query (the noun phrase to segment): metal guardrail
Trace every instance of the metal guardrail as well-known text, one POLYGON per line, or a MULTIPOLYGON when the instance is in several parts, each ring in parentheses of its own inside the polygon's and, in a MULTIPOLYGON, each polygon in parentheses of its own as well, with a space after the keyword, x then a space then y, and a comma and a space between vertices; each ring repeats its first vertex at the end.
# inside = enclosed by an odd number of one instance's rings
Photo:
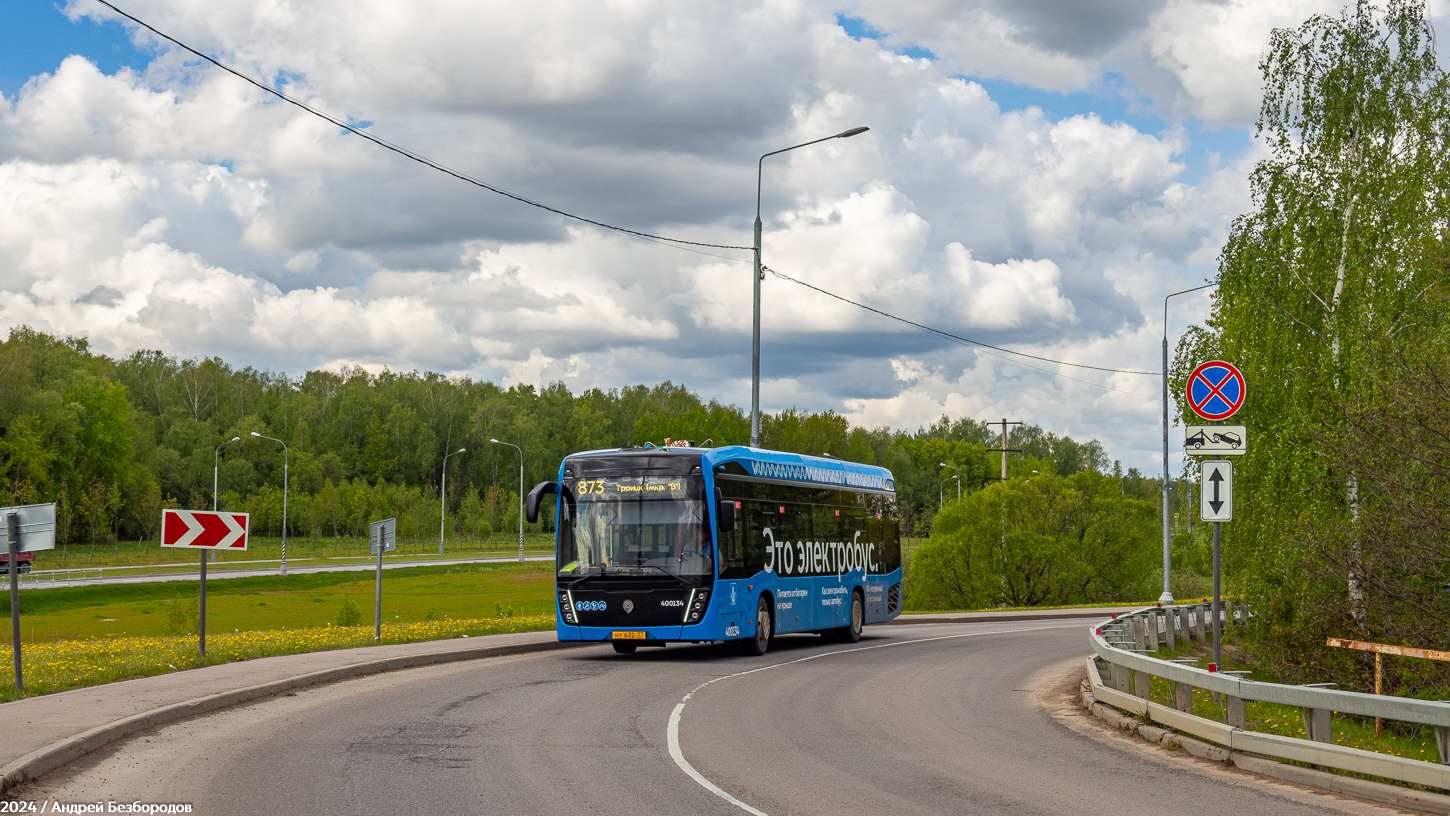
MULTIPOLYGON (((1443 789, 1450 790, 1450 703, 1338 690, 1316 685, 1288 685, 1255 681, 1240 672, 1219 672, 1149 656, 1163 645, 1173 647, 1178 641, 1211 639, 1213 619, 1212 603, 1148 607, 1095 624, 1088 632, 1095 656, 1086 661, 1094 698, 1189 734, 1236 750, 1443 789), (1437 739, 1439 764, 1341 746, 1333 743, 1331 712, 1409 722, 1432 727, 1437 739), (1251 700, 1293 706, 1299 710, 1307 738, 1302 739, 1246 730, 1245 702, 1251 700), (1224 723, 1191 714, 1194 688, 1217 694, 1223 702, 1224 723), (1175 704, 1167 706, 1150 701, 1151 681, 1154 676, 1171 682, 1175 704)), ((1240 624, 1248 619, 1248 607, 1230 602, 1222 605, 1219 612, 1224 626, 1240 624)))
POLYGON ((21 583, 30 583, 71 582, 94 579, 99 580, 104 578, 104 568, 83 568, 37 571, 22 574, 18 577, 21 583))

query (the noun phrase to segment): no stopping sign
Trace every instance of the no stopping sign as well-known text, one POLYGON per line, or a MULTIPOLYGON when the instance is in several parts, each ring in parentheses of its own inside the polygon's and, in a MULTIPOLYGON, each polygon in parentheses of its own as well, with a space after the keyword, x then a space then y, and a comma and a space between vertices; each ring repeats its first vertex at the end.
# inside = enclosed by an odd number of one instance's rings
POLYGON ((1210 421, 1218 421, 1229 418, 1242 407, 1246 393, 1246 385, 1242 373, 1233 365, 1227 362, 1215 360, 1203 363, 1196 367, 1188 378, 1186 394, 1190 408, 1199 416, 1210 421))

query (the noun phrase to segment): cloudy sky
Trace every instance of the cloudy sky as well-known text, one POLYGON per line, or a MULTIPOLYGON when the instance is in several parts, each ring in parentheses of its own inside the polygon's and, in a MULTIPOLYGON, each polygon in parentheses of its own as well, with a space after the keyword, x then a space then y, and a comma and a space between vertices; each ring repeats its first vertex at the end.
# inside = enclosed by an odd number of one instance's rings
MULTIPOLYGON (((1331 0, 1050 0, 763 2, 369 0, 118 0, 117 6, 196 48, 386 140, 534 202, 628 229, 709 244, 749 246, 760 154, 863 125, 871 131, 765 159, 762 196, 764 264, 797 279, 946 332, 1058 360, 1136 371, 1158 371, 1164 295, 1210 280, 1230 220, 1249 206, 1247 173, 1258 155, 1251 133, 1259 102, 1258 58, 1271 30, 1340 6, 1331 0)), ((572 390, 671 380, 727 403, 750 406, 750 252, 663 244, 587 225, 485 191, 367 143, 185 53, 91 0, 11 0, 0 18, 0 332, 17 325, 86 337, 105 354, 148 348, 295 373, 347 364, 438 371, 507 383, 564 381, 572 390)), ((762 408, 836 409, 858 423, 913 429, 941 415, 1018 419, 1105 444, 1111 456, 1154 473, 1159 471, 1159 380, 984 354, 768 275, 763 284, 762 408)), ((1169 337, 1207 313, 1202 294, 1173 299, 1169 337)))

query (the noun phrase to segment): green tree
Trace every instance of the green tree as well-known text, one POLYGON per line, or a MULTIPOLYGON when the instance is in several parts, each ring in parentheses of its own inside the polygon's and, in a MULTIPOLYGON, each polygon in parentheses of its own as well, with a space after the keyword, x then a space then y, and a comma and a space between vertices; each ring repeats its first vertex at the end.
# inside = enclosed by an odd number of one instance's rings
POLYGON ((1258 128, 1270 154, 1250 177, 1255 210, 1236 219, 1220 262, 1219 284, 1210 321, 1181 342, 1173 369, 1179 394, 1190 366, 1215 356, 1238 364, 1249 383, 1249 401, 1240 415, 1249 427, 1249 453, 1236 468, 1237 520, 1225 532, 1226 573, 1238 578, 1276 625, 1274 638, 1294 640, 1296 647, 1321 648, 1326 630, 1369 635, 1376 627, 1364 583, 1366 560, 1357 526, 1366 487, 1357 468, 1342 466, 1323 441, 1355 432, 1343 418, 1382 399, 1369 372, 1387 340, 1412 347, 1444 329, 1445 226, 1450 217, 1450 85, 1436 60, 1431 29, 1420 0, 1392 0, 1383 10, 1363 0, 1336 16, 1316 15, 1294 30, 1275 30, 1262 62, 1266 88, 1258 128), (1326 519, 1350 532, 1329 552, 1310 541, 1326 519), (1338 569, 1332 581, 1319 566, 1327 561, 1338 569))
POLYGON ((1154 584, 1156 513, 1153 503, 1123 496, 1115 480, 1102 474, 1083 472, 1065 478, 1049 473, 993 484, 945 507, 937 515, 930 540, 914 553, 907 601, 915 608, 980 608, 992 606, 1029 606, 1128 600, 1149 595, 1154 584))

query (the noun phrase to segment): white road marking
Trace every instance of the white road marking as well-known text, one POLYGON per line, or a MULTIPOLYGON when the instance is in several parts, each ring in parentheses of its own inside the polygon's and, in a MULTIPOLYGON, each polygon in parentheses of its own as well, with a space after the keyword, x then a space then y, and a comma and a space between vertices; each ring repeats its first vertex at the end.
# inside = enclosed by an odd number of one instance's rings
POLYGON ((751 806, 735 797, 715 784, 694 768, 684 756, 679 742, 679 725, 686 705, 694 695, 706 687, 721 681, 830 656, 862 651, 913 644, 996 634, 1077 628, 1081 625, 1075 622, 1070 624, 966 633, 908 640, 820 653, 789 661, 751 669, 715 678, 700 685, 684 696, 672 711, 668 723, 667 732, 669 752, 676 765, 705 789, 753 816, 769 816, 764 812, 751 806))

